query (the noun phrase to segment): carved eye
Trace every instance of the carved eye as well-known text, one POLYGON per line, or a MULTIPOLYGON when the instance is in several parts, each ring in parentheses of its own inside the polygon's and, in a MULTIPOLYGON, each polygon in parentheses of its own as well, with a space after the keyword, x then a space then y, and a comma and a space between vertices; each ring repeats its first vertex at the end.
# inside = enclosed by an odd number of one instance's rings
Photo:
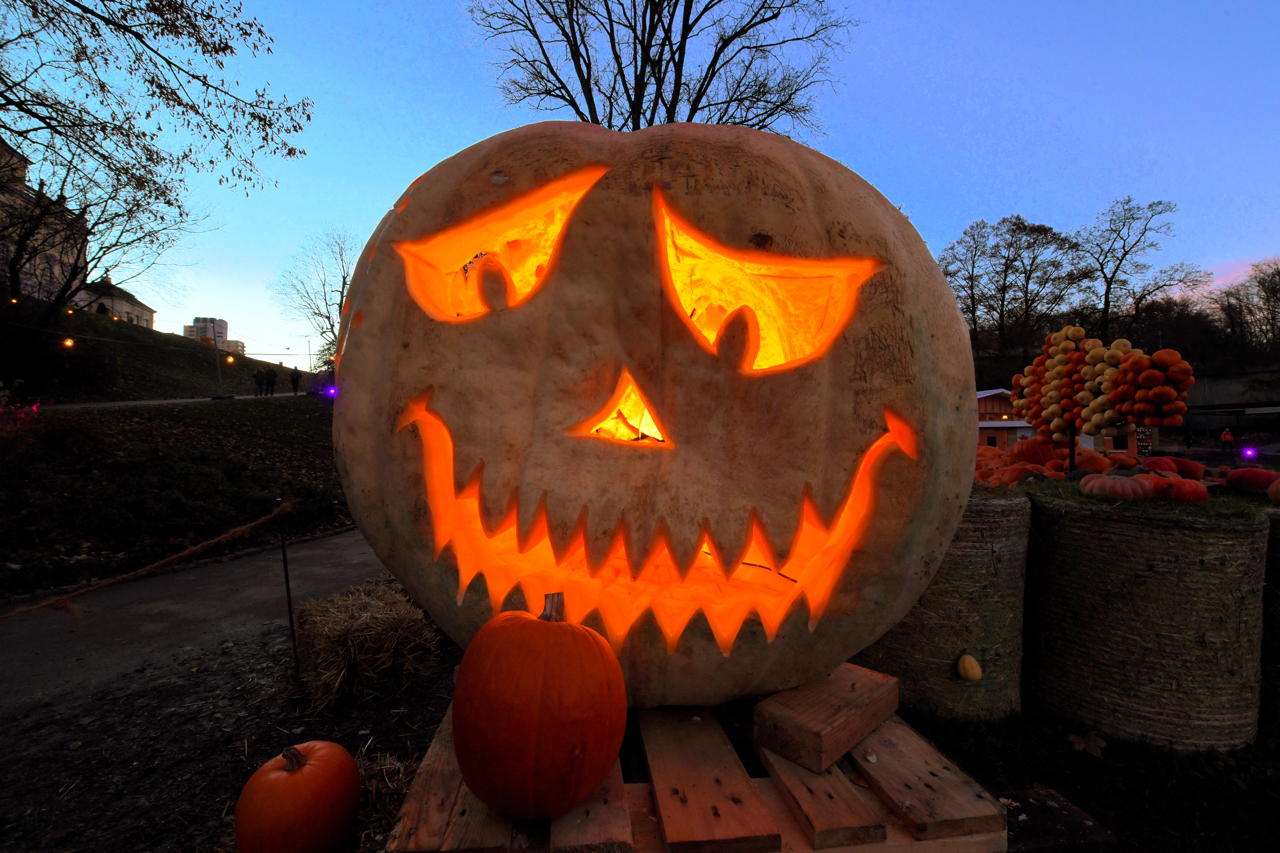
POLYGON ((655 187, 653 204, 664 290, 704 349, 715 354, 722 336, 736 313, 741 315, 746 327, 747 338, 739 370, 748 375, 792 368, 825 355, 854 314, 859 288, 884 265, 878 259, 867 257, 816 259, 781 255, 759 250, 731 248, 702 232, 670 207, 663 195, 655 187))
POLYGON ((495 308, 519 306, 538 290, 553 267, 566 224, 578 202, 609 167, 601 165, 583 168, 509 201, 487 209, 455 225, 420 239, 393 244, 403 261, 408 290, 420 308, 435 320, 456 323, 477 319, 495 308), (485 287, 485 279, 497 275, 504 288, 485 287))

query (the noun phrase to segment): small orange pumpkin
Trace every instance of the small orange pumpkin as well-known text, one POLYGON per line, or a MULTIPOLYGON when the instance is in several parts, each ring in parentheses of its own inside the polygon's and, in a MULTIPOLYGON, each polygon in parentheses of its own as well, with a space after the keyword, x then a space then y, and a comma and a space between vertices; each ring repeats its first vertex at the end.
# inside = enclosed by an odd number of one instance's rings
POLYGON ((524 611, 506 611, 486 622, 468 646, 458 670, 453 703, 454 747, 464 781, 476 796, 501 813, 520 818, 556 818, 587 798, 604 781, 617 757, 625 729, 627 701, 622 671, 608 642, 592 629, 563 621, 563 593, 546 594, 543 614, 536 618, 524 611))
POLYGON ((286 748, 282 753, 259 767, 244 786, 236 806, 235 827, 237 850, 242 853, 321 853, 339 848, 356 813, 360 795, 361 781, 358 767, 349 752, 339 744, 326 741, 311 741, 286 748))

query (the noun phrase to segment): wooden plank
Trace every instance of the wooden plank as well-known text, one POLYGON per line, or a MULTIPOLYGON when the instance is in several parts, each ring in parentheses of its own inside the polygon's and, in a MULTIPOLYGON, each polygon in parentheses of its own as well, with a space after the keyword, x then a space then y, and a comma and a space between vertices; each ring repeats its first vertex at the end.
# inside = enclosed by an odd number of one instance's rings
POLYGON ((568 853, 633 853, 633 836, 620 763, 615 762, 609 776, 589 799, 566 814, 552 822, 550 829, 550 850, 568 853))
POLYGON ((834 765, 821 773, 815 773, 762 747, 759 754, 782 799, 789 808, 812 849, 816 850, 884 841, 886 837, 885 823, 864 803, 864 795, 853 785, 839 768, 834 765))
POLYGON ((973 780, 900 719, 894 715, 850 752, 850 758, 878 796, 901 819, 916 838, 927 839, 1006 830, 1004 808, 973 780))
POLYGON ((445 831, 463 782, 454 751, 450 707, 445 713, 425 757, 421 763, 402 807, 395 827, 390 834, 387 850, 391 853, 423 853, 440 850, 444 842, 445 831))
MULTIPOLYGON (((921 840, 912 837, 906 830, 873 795, 868 795, 868 806, 885 824, 886 836, 884 841, 854 846, 827 849, 824 853, 919 853, 1003 853, 1008 849, 1005 831, 935 839, 921 840)), ((810 848, 802 830, 783 801, 782 797, 771 779, 752 779, 762 800, 776 818, 782 840, 781 853, 810 853, 810 848)), ((646 848, 642 853, 660 853, 646 848)))
POLYGON ((824 771, 894 713, 898 704, 898 680, 893 677, 846 662, 824 679, 775 694, 759 703, 754 712, 754 743, 817 773, 824 771))
POLYGON ((705 709, 666 709, 641 712, 638 719, 651 780, 653 797, 666 844, 673 853, 762 853, 779 850, 780 840, 778 832, 723 731, 705 709))
POLYGON ((478 798, 464 783, 451 813, 440 853, 496 853, 510 849, 512 831, 511 820, 497 813, 478 798))
POLYGON ((631 823, 635 853, 666 853, 667 849, 662 837, 661 825, 654 806, 650 785, 646 783, 625 783, 625 796, 631 823))

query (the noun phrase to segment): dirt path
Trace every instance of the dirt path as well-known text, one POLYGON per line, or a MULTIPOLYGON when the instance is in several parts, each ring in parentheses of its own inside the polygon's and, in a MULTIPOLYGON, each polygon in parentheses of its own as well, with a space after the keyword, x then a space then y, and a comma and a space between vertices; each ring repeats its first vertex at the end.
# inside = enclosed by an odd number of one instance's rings
MULTIPOLYGON (((273 548, 223 562, 205 563, 109 587, 77 599, 78 618, 59 611, 43 610, 0 621, 0 685, 0 714, 17 714, 40 703, 54 700, 71 703, 87 698, 96 690, 142 668, 154 669, 180 658, 260 635, 266 629, 285 625, 287 619, 280 551, 273 548)), ((289 546, 288 555, 295 609, 305 600, 326 595, 377 575, 381 566, 360 533, 356 530, 289 546)))

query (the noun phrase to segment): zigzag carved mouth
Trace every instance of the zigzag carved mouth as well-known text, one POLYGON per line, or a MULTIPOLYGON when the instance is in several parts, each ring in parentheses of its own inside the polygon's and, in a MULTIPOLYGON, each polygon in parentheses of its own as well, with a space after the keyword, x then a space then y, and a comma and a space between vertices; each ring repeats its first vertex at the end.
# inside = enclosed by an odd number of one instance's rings
POLYGON ((537 518, 522 542, 517 529, 516 498, 509 503, 512 509, 496 529, 486 530, 480 510, 480 484, 478 476, 459 492, 454 485, 454 443, 448 427, 424 396, 410 403, 400 417, 399 428, 415 425, 422 441, 427 499, 432 518, 437 556, 447 547, 453 550, 459 575, 458 602, 478 575, 484 576, 492 609, 496 613, 517 585, 535 613, 547 592, 564 592, 566 620, 579 624, 598 612, 607 638, 619 652, 632 626, 649 609, 672 651, 696 613, 703 612, 722 652, 728 656, 745 621, 756 612, 770 641, 800 598, 806 600, 811 631, 826 610, 835 588, 875 517, 877 472, 894 449, 919 460, 916 431, 888 408, 884 412, 887 429, 862 455, 847 492, 830 524, 825 524, 807 493, 800 502, 802 517, 786 560, 776 566, 761 528, 754 524, 747 547, 734 561, 724 561, 704 528, 701 544, 688 565, 679 566, 661 526, 642 559, 629 559, 621 526, 614 532, 613 545, 598 566, 588 559, 582 515, 567 547, 553 548, 545 507, 539 507, 537 518))

